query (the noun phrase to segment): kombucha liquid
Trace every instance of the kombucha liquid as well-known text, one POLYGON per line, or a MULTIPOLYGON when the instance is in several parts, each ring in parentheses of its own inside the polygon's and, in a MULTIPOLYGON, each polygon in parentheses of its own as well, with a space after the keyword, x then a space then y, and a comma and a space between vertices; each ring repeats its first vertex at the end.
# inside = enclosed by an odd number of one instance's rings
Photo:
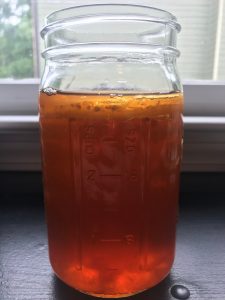
POLYGON ((120 297, 132 295, 155 285, 167 275, 173 263, 175 243, 175 233, 178 205, 179 177, 182 142, 182 116, 183 98, 181 93, 132 95, 100 94, 69 94, 58 92, 50 97, 41 91, 40 98, 40 117, 46 211, 47 217, 50 259, 53 269, 62 280, 71 286, 85 293, 101 297, 120 297))

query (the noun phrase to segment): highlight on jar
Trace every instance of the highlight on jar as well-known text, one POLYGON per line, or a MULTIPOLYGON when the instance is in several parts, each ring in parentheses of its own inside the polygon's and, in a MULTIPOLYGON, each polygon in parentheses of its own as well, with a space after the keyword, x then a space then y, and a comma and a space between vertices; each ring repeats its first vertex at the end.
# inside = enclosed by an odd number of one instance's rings
POLYGON ((90 1, 76 2, 74 7, 54 12, 46 18, 46 24, 41 33, 46 47, 42 54, 45 64, 40 90, 39 107, 46 217, 47 221, 50 262, 55 273, 63 282, 83 293, 104 298, 115 298, 131 296, 153 287, 163 280, 169 273, 173 264, 175 253, 176 225, 178 213, 179 180, 182 150, 183 125, 182 121, 183 103, 183 93, 176 62, 179 52, 176 46, 177 34, 181 28, 174 15, 168 12, 130 1, 123 1, 119 4, 110 4, 105 2, 90 1))

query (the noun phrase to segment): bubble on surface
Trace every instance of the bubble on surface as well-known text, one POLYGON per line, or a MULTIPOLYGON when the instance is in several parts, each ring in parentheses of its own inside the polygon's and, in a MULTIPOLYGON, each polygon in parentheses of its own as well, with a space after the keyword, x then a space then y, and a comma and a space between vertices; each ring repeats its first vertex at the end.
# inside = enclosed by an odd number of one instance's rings
POLYGON ((41 91, 44 93, 48 95, 48 96, 55 95, 57 94, 57 90, 51 87, 46 87, 48 88, 45 88, 41 91))

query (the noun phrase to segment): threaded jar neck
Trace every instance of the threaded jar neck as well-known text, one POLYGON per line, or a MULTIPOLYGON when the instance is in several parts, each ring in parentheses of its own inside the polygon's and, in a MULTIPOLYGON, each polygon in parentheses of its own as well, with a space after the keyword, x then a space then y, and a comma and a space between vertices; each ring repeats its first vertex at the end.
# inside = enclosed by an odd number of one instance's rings
POLYGON ((134 4, 134 0, 120 4, 90 4, 96 1, 91 1, 87 0, 85 5, 77 5, 73 7, 57 11, 49 15, 46 19, 46 26, 41 30, 41 35, 45 42, 46 49, 42 54, 45 59, 69 61, 78 60, 81 58, 88 59, 107 56, 124 57, 127 55, 130 59, 140 56, 144 58, 155 58, 164 56, 173 58, 178 56, 179 52, 176 48, 176 44, 177 34, 181 28, 177 22, 176 17, 168 12, 147 6, 134 4))

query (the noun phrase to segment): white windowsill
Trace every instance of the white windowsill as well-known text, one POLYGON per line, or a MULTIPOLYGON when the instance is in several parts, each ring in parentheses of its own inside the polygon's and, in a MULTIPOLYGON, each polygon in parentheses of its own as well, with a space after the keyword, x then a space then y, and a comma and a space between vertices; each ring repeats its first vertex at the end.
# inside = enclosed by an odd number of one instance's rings
MULTIPOLYGON (((203 81, 184 81, 185 106, 184 129, 184 155, 182 167, 182 171, 193 171, 195 172, 208 171, 212 172, 225 171, 225 82, 203 81)), ((7 99, 7 101, 0 101, 0 170, 13 170, 32 171, 41 170, 40 145, 40 140, 38 122, 38 101, 39 79, 31 79, 18 81, 6 80, 0 80, 0 89, 1 99, 7 99)))
MULTIPOLYGON (((225 81, 196 80, 183 81, 185 101, 184 112, 186 116, 225 116, 225 81)), ((0 101, 0 115, 36 115, 38 111, 38 105, 39 79, 16 80, 18 81, 8 80, 0 80, 0 91, 1 99, 7 99, 7 101, 0 101)))
MULTIPOLYGON (((182 171, 202 172, 203 171, 218 172, 225 171, 225 117, 184 117, 184 155, 182 167, 182 171)), ((40 143, 38 120, 38 115, 34 116, 0 116, 0 170, 11 170, 34 171, 41 170, 40 143)))
MULTIPOLYGON (((188 116, 184 116, 183 119, 184 123, 184 127, 187 129, 200 130, 198 129, 210 130, 225 129, 225 117, 208 117, 196 116, 192 117, 188 116)), ((7 116, 1 116, 0 114, 0 130, 6 129, 7 130, 11 129, 20 130, 21 128, 26 129, 38 128, 38 123, 39 119, 38 115, 32 116, 25 115, 15 116, 5 115, 7 116)))

